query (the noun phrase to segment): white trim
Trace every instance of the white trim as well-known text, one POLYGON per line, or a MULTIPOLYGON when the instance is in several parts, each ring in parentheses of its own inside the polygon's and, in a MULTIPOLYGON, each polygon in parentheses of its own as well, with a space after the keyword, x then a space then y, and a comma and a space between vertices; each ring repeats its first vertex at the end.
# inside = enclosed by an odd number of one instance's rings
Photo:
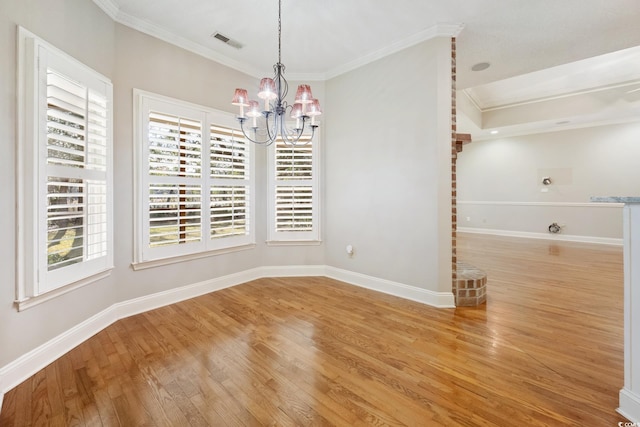
POLYGON ((503 104, 484 108, 481 108, 475 98, 471 89, 473 88, 463 89, 462 92, 471 99, 473 103, 482 113, 522 106, 572 97, 576 96, 601 92, 618 88, 631 87, 637 86, 638 81, 633 82, 629 82, 609 84, 560 94, 544 96, 523 101, 508 102, 503 104))
POLYGON ((158 259, 149 261, 133 262, 131 264, 132 269, 136 271, 187 261, 213 256, 253 249, 257 246, 252 243, 250 244, 220 249, 206 251, 184 255, 158 259))
POLYGON ((322 244, 322 240, 301 240, 297 241, 293 240, 267 240, 265 242, 267 246, 318 246, 322 244))
POLYGON ((289 277, 307 277, 326 276, 326 271, 327 267, 323 265, 301 265, 295 266, 266 266, 260 268, 262 278, 289 277))
POLYGON ((640 425, 640 397, 636 394, 625 388, 620 390, 619 398, 619 402, 620 406, 617 410, 618 414, 619 413, 633 423, 640 425))
POLYGON ((358 273, 322 265, 295 265, 293 266, 264 266, 208 280, 114 304, 54 338, 32 350, 10 363, 0 368, 0 411, 3 395, 72 349, 118 320, 188 299, 262 278, 271 277, 301 277, 324 276, 365 288, 440 308, 455 308, 452 292, 435 292, 358 273))
POLYGON ((118 320, 113 305, 54 338, 27 353, 0 369, 0 393, 5 393, 7 392, 49 364, 89 338, 118 320))
POLYGON ((439 37, 455 37, 464 29, 464 24, 441 24, 435 25, 409 37, 394 43, 388 46, 332 69, 327 72, 325 78, 327 80, 361 67, 375 61, 425 41, 439 37))
POLYGON ((104 271, 95 274, 59 288, 56 288, 43 294, 27 297, 24 299, 15 301, 19 312, 29 308, 33 307, 57 297, 103 279, 109 276, 114 267, 112 266, 104 271))
MULTIPOLYGON (((93 0, 93 2, 115 21, 123 25, 171 44, 256 78, 262 78, 264 71, 251 67, 244 63, 230 58, 210 48, 176 34, 150 22, 122 12, 113 0, 93 0)), ((304 73, 290 74, 288 78, 292 81, 325 81, 422 42, 438 37, 457 37, 465 26, 461 23, 439 23, 418 33, 355 60, 322 73, 304 73)))
POLYGON ((396 282, 333 267, 326 266, 326 276, 338 280, 357 286, 425 304, 439 308, 455 308, 454 296, 452 292, 436 292, 396 282))
POLYGON ((111 18, 115 21, 119 13, 119 5, 112 0, 93 0, 94 3, 101 9, 111 18))
POLYGON ((568 235, 560 234, 550 234, 531 232, 493 229, 487 229, 471 227, 458 227, 456 231, 463 233, 493 235, 500 236, 524 238, 575 242, 599 244, 622 246, 624 240, 620 238, 610 238, 591 236, 568 235))
POLYGON ((619 394, 619 406, 618 411, 630 420, 636 422, 640 422, 640 366, 638 362, 638 355, 640 355, 640 328, 638 328, 640 316, 640 248, 638 244, 640 240, 640 199, 637 203, 631 202, 626 204, 623 212, 624 242, 623 264, 624 268, 624 385, 619 394))
MULTIPOLYGON (((259 70, 248 66, 244 63, 230 58, 212 49, 167 30, 151 22, 130 15, 118 10, 117 14, 112 18, 117 22, 128 27, 198 55, 251 76, 257 78, 264 74, 264 70, 259 70)), ((98 6, 102 8, 108 14, 110 13, 101 5, 102 1, 98 3, 94 0, 98 6)))
POLYGON ((261 268, 256 268, 188 285, 178 288, 172 289, 114 304, 118 319, 124 318, 162 307, 209 293, 217 291, 261 278, 261 268))
POLYGON ((583 207, 592 208, 623 208, 624 203, 593 202, 537 202, 515 201, 466 201, 458 200, 457 205, 478 205, 501 206, 529 206, 552 207, 568 207, 585 208, 583 207))

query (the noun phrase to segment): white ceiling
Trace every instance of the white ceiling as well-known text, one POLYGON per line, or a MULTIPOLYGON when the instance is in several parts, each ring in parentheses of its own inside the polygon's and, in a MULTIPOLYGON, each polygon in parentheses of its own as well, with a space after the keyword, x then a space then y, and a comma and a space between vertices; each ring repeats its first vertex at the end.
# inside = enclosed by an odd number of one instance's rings
MULTIPOLYGON (((640 0, 287 0, 282 0, 282 62, 287 66, 286 75, 291 80, 323 80, 436 35, 457 35, 457 83, 481 110, 514 104, 620 84, 640 83, 640 50, 631 48, 625 56, 603 57, 610 70, 619 70, 615 65, 631 67, 627 72, 599 72, 599 59, 576 62, 626 49, 640 46, 640 0), (492 66, 479 73, 470 70, 478 62, 488 62, 492 66), (522 74, 529 77, 511 79, 522 74)), ((277 0, 92 0, 117 21, 257 77, 271 74, 273 65, 277 59, 277 0), (244 45, 241 49, 235 49, 211 37, 216 31, 244 45)))

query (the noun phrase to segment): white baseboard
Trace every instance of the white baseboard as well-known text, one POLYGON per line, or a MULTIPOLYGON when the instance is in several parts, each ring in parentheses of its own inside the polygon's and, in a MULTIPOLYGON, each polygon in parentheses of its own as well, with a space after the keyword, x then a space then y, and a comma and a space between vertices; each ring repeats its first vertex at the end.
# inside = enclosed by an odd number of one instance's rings
POLYGON ((640 395, 634 393, 624 388, 620 391, 619 400, 620 407, 616 410, 623 416, 636 425, 640 425, 640 395))
POLYGON ((0 393, 5 393, 7 392, 58 358, 100 331, 110 325, 117 320, 115 306, 112 306, 82 322, 56 337, 22 356, 0 369, 0 393))
POLYGON ((623 243, 623 238, 609 238, 590 236, 569 235, 516 231, 478 228, 470 227, 458 227, 457 231, 462 233, 481 234, 525 238, 539 239, 557 241, 564 241, 588 243, 598 244, 615 245, 621 246, 623 243))
POLYGON ((452 292, 439 293, 361 274, 322 265, 313 266, 270 266, 257 268, 133 299, 115 304, 22 356, 0 369, 0 410, 4 394, 72 349, 118 320, 124 318, 202 295, 265 277, 326 276, 358 286, 441 308, 450 308, 455 306, 452 292))
POLYGON ((122 302, 115 304, 118 319, 124 318, 182 301, 244 283, 261 278, 261 268, 253 269, 216 278, 145 296, 122 302))
POLYGON ((326 276, 338 280, 354 285, 421 303, 440 308, 455 308, 454 296, 452 292, 436 292, 408 285, 350 271, 327 266, 326 269, 326 276))
POLYGON ((262 277, 260 269, 253 269, 242 272, 165 291, 115 304, 22 356, 0 369, 0 392, 5 393, 13 388, 64 354, 113 323, 117 320, 222 289, 250 281, 262 277))

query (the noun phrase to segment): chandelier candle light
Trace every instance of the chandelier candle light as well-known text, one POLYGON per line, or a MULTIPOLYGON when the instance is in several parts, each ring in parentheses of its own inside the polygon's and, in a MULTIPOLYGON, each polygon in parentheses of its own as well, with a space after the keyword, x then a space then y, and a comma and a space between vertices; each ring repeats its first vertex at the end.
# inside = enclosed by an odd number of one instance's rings
POLYGON ((294 104, 290 105, 285 101, 288 91, 288 84, 284 76, 285 67, 281 60, 281 0, 279 0, 278 17, 278 61, 274 66, 274 78, 261 78, 258 97, 265 101, 262 107, 258 101, 249 100, 247 90, 237 87, 231 104, 239 107, 239 114, 237 118, 244 136, 253 143, 265 145, 269 145, 278 139, 291 145, 305 144, 312 140, 318 126, 315 121, 315 117, 322 114, 318 100, 313 98, 310 86, 305 84, 299 85, 295 97, 294 104), (295 120, 295 127, 289 128, 285 120, 288 111, 291 118, 295 120), (310 129, 310 137, 301 139, 305 131, 310 129), (250 127, 246 125, 248 118, 252 118, 250 127))

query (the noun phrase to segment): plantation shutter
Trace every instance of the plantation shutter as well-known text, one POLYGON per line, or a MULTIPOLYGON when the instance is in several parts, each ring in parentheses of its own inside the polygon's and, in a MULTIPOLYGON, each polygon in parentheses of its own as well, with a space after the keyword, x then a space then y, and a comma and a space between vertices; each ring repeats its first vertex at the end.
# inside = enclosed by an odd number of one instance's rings
POLYGON ((203 129, 200 120, 152 111, 148 115, 148 236, 148 244, 150 248, 185 244, 202 241, 202 203, 203 199, 201 178, 202 174, 202 151, 203 129))
POLYGON ((296 145, 287 144, 282 141, 275 141, 273 151, 273 173, 274 185, 272 197, 273 201, 273 231, 271 240, 318 240, 317 219, 317 210, 316 159, 316 149, 312 141, 303 139, 296 145))
POLYGON ((39 186, 42 195, 40 217, 47 227, 42 227, 40 239, 45 256, 41 257, 40 271, 44 272, 34 293, 40 294, 81 279, 110 267, 110 188, 110 154, 111 148, 110 113, 111 85, 45 48, 40 47, 40 72, 44 74, 46 83, 41 92, 45 99, 40 110, 46 123, 41 135, 40 167, 44 171, 39 186))
POLYGON ((241 133, 228 125, 235 122, 232 115, 211 110, 186 102, 137 91, 139 118, 138 175, 140 182, 136 197, 140 213, 136 236, 136 264, 152 261, 165 260, 172 263, 171 258, 187 256, 253 244, 254 236, 251 227, 251 204, 252 188, 251 157, 252 147, 241 137, 241 133))
POLYGON ((249 195, 249 184, 248 151, 247 142, 235 130, 211 124, 210 131, 210 170, 212 182, 210 193, 210 207, 211 211, 210 224, 210 239, 217 239, 235 236, 244 236, 249 234, 249 225, 247 219, 249 195))

